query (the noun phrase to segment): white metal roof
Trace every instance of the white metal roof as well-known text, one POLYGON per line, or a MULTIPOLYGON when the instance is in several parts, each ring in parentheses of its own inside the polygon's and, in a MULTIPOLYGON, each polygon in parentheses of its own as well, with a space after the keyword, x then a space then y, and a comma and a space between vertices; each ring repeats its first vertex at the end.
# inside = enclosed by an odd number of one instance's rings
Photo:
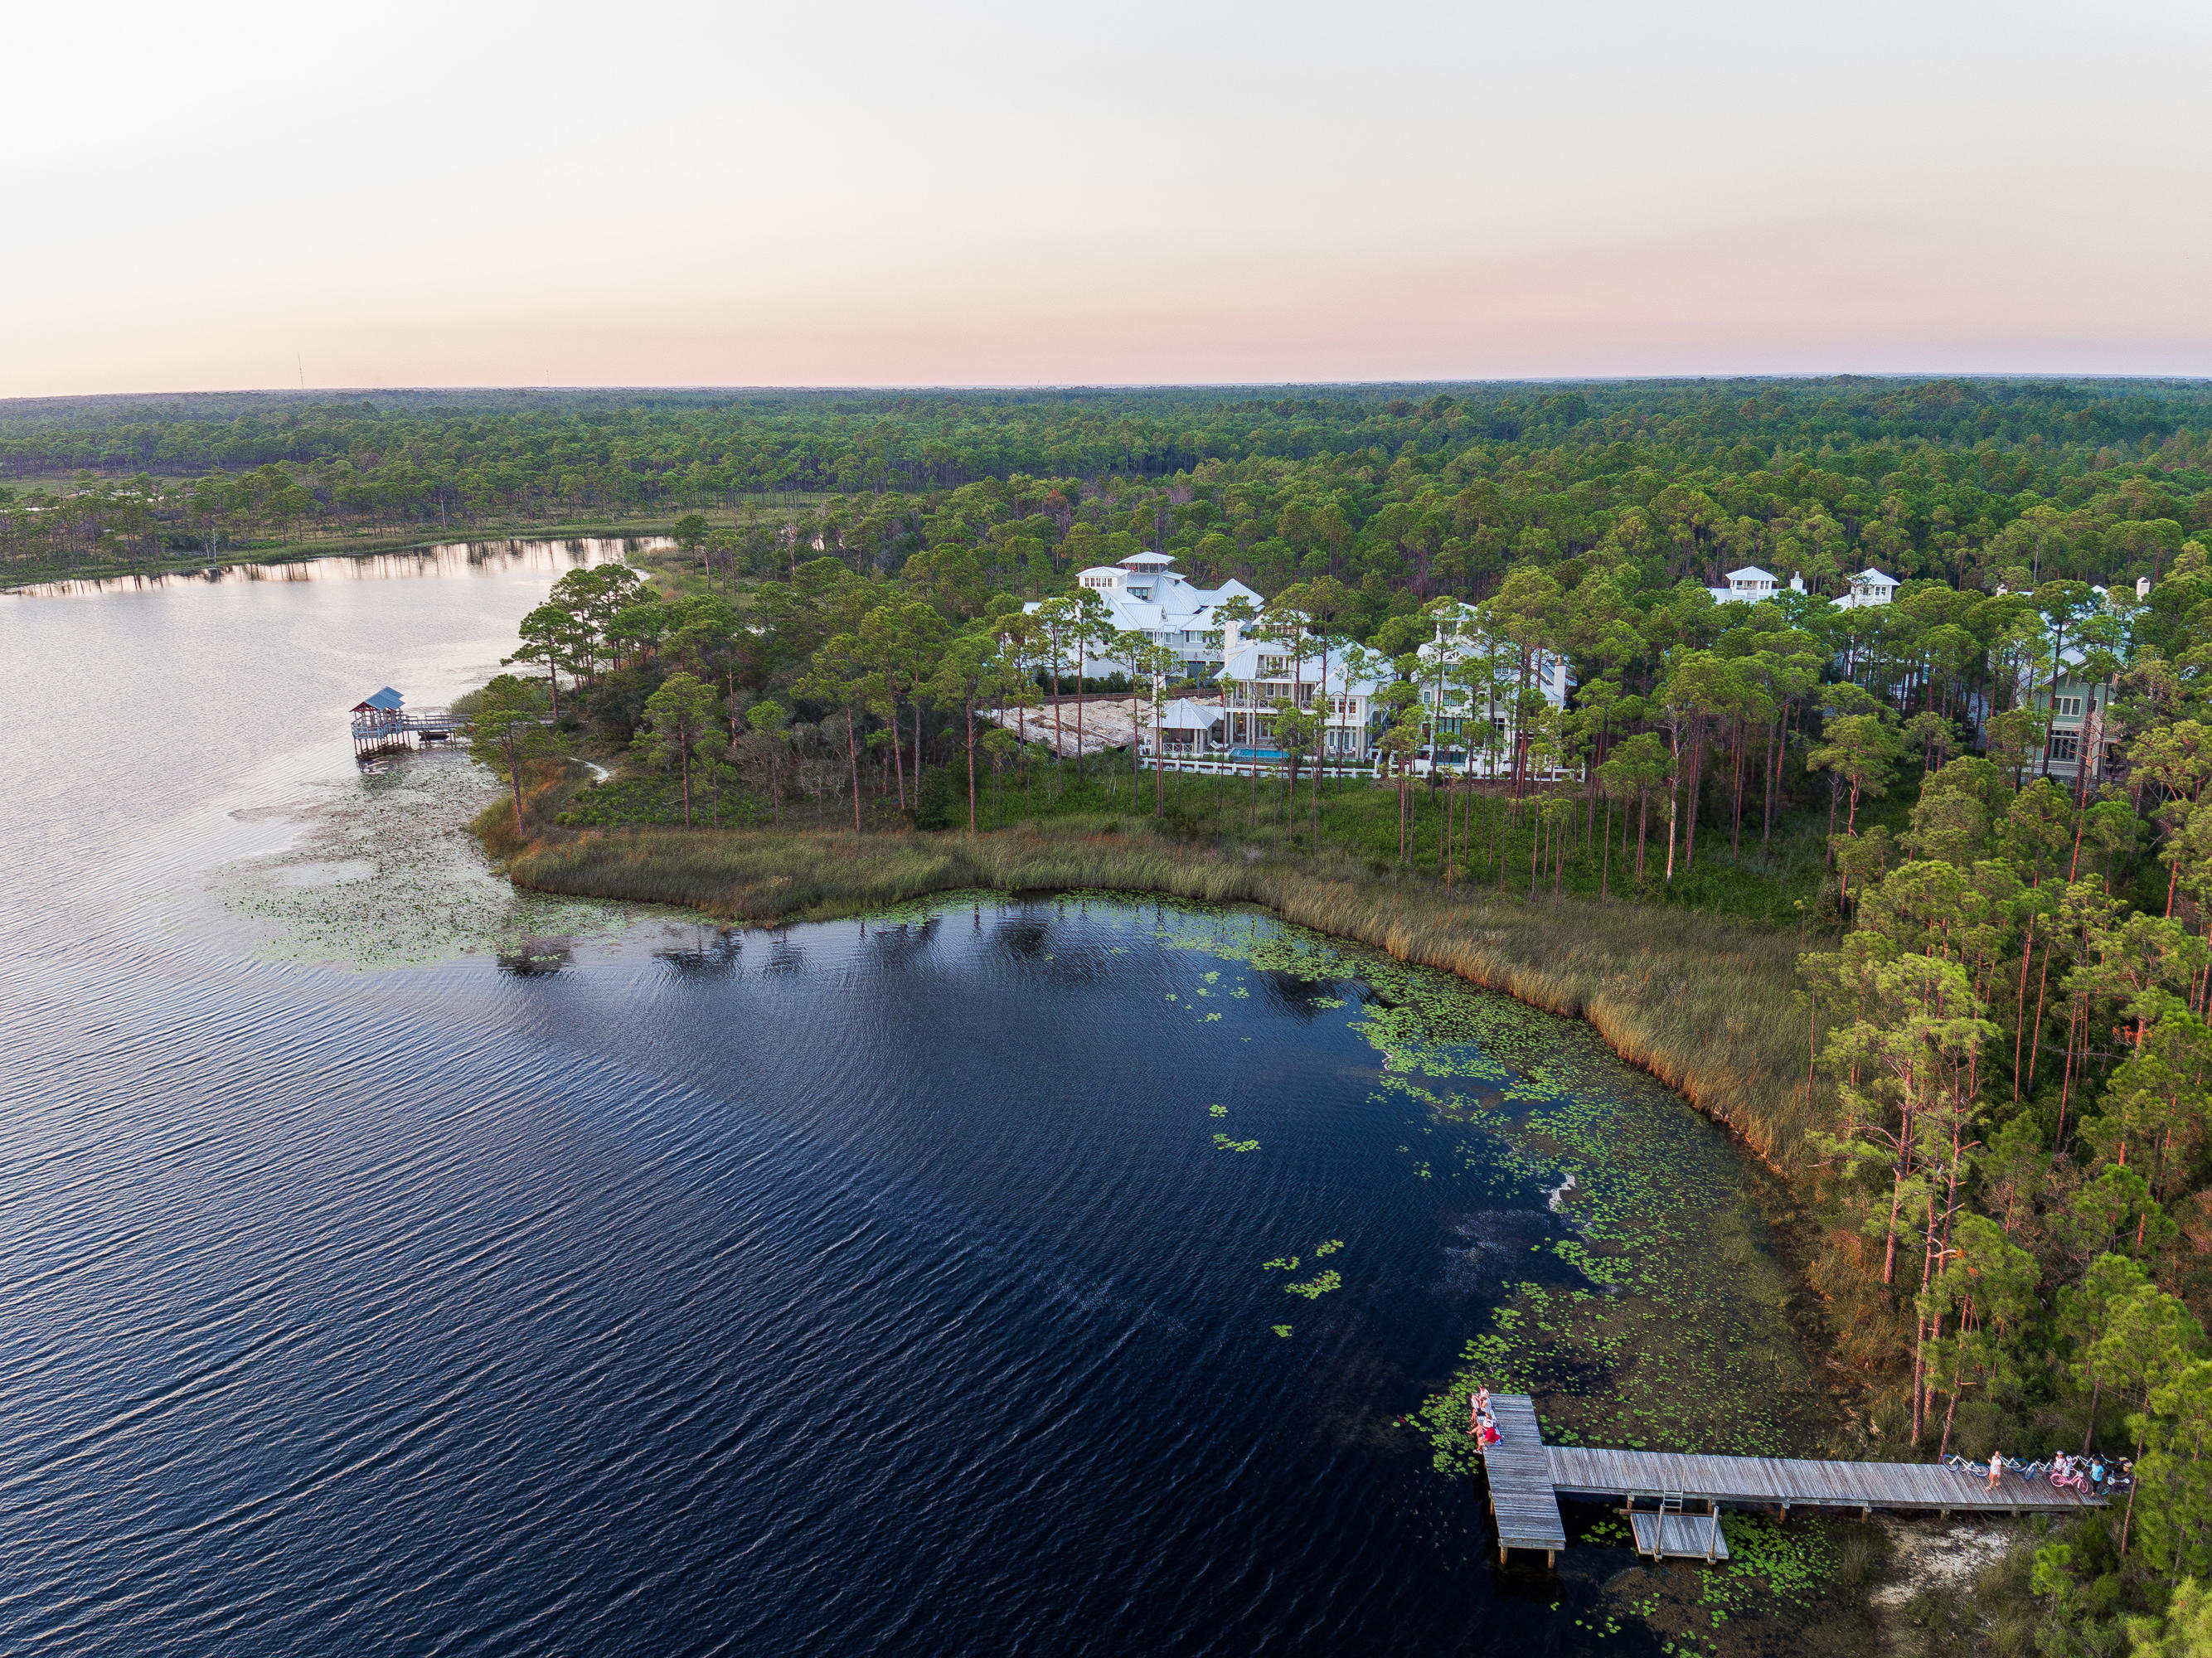
MULTIPOLYGON (((1218 678, 1229 681, 1290 680, 1319 685, 1322 680, 1322 663, 1317 653, 1292 669, 1287 665, 1282 673, 1261 676, 1259 659, 1261 654, 1288 656, 1283 642, 1276 640, 1243 640, 1227 656, 1218 678)), ((1382 681, 1366 677, 1347 680, 1341 641, 1331 651, 1327 665, 1327 695, 1372 695, 1382 681)))
POLYGON ((1178 698, 1163 711, 1158 723, 1162 728, 1206 730, 1224 717, 1224 710, 1217 703, 1200 703, 1188 698, 1178 698))
MULTIPOLYGON (((1258 604, 1261 595, 1233 578, 1212 590, 1196 587, 1172 572, 1161 572, 1167 579, 1152 584, 1150 598, 1138 598, 1122 584, 1135 573, 1117 566, 1097 566, 1080 571, 1078 577, 1115 577, 1113 586, 1091 589, 1103 602, 1110 623, 1121 631, 1153 634, 1164 631, 1206 630, 1220 625, 1212 614, 1215 606, 1240 595, 1258 604)), ((1030 600, 1024 609, 1034 612, 1038 602, 1030 600)))

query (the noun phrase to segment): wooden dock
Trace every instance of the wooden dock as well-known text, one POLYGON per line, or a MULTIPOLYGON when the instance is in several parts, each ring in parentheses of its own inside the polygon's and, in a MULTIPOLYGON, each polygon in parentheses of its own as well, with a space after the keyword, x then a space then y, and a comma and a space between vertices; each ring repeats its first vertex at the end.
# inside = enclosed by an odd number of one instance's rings
POLYGON ((1783 1514, 1799 1507, 1856 1510, 1864 1518, 1875 1509, 2015 1514, 2028 1511, 2073 1512, 2103 1503, 2041 1480, 2032 1482, 2008 1471, 1991 1491, 1984 1474, 1962 1473, 1929 1463, 1852 1462, 1740 1457, 1554 1446, 1546 1451, 1553 1491, 1571 1497, 1626 1497, 1629 1492, 1680 1491, 1730 1504, 1778 1507, 1783 1514))
POLYGON ((405 711, 401 694, 388 685, 350 709, 350 731, 356 757, 451 741, 459 732, 462 723, 444 708, 405 711))
POLYGON ((1662 1506, 1656 1510, 1631 1509, 1628 1515, 1636 1551, 1656 1559, 1677 1558, 1701 1559, 1710 1564, 1727 1560, 1729 1555, 1717 1507, 1696 1513, 1662 1506))
POLYGON ((1492 1395, 1492 1411, 1503 1439, 1483 1455, 1492 1510, 1497 1521, 1501 1562, 1511 1548, 1542 1549, 1550 1564, 1566 1541, 1558 1498, 1620 1499, 1636 1518, 1633 1498, 1664 1495, 1677 1509, 1650 1527, 1656 1552, 1725 1558, 1716 1523, 1711 1536, 1669 1535, 1667 1521, 1700 1522, 1703 1515, 1679 1514, 1683 1500, 1701 1500, 1711 1511, 1725 1505, 1778 1509, 1784 1518, 1795 1508, 1855 1510, 1863 1520, 1877 1509, 1990 1514, 2064 1513, 2105 1505, 2105 1500, 2006 1472, 1992 1491, 1984 1473, 1955 1471, 1936 1464, 1812 1461, 1544 1445, 1531 1399, 1522 1395, 1492 1395))
POLYGON ((1501 1564, 1511 1548, 1542 1549, 1548 1566, 1555 1562, 1557 1552, 1565 1546, 1566 1538, 1532 1400, 1523 1395, 1493 1395, 1491 1405, 1502 1441, 1483 1453, 1492 1512, 1497 1525, 1501 1564))

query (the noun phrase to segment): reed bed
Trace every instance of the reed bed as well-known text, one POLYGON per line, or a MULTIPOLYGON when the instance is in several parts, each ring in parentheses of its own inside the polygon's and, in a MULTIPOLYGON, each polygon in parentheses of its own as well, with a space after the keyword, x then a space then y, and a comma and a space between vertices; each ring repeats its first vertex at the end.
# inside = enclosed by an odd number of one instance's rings
POLYGON ((988 834, 638 830, 515 843, 502 805, 477 826, 518 884, 547 892, 691 906, 724 921, 753 925, 840 916, 947 890, 981 888, 1011 892, 1101 889, 1265 906, 1293 924, 1372 946, 1401 960, 1441 969, 1541 1008, 1589 1021, 1617 1053, 1677 1089, 1779 1170, 1797 1171, 1809 1122, 1806 1020, 1796 1002, 1796 937, 1675 908, 1448 896, 1433 881, 1381 874, 1348 854, 1293 864, 1252 847, 1199 846, 1160 836, 1142 821, 1054 819, 1044 825, 988 834))

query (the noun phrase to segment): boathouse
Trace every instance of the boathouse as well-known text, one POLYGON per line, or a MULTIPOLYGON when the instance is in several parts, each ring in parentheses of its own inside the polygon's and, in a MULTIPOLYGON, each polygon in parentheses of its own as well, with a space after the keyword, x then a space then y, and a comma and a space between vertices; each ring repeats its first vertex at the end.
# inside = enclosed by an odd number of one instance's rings
POLYGON ((428 709, 410 715, 405 711, 403 695, 387 685, 360 701, 350 709, 352 738, 356 758, 415 746, 418 740, 424 744, 440 744, 452 738, 457 724, 446 709, 428 709))
POLYGON ((408 747, 403 695, 396 689, 387 685, 356 703, 350 711, 354 749, 357 757, 395 747, 408 747))

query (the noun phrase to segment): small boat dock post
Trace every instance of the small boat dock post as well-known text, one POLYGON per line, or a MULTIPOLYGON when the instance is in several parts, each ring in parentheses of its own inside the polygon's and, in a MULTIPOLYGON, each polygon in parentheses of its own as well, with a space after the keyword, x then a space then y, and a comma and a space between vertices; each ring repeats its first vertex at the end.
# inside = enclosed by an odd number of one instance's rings
POLYGON ((405 710, 401 693, 386 685, 351 708, 351 735, 356 760, 384 753, 440 744, 451 740, 461 724, 446 709, 422 709, 410 714, 405 710))
POLYGON ((1992 1490, 1984 1475, 1926 1463, 1862 1462, 1729 1456, 1544 1444, 1530 1398, 1500 1394, 1491 1399, 1501 1442, 1482 1453, 1491 1509, 1497 1521, 1501 1564, 1513 1548, 1544 1550, 1548 1566, 1566 1542, 1558 1498, 1620 1499, 1639 1551, 1656 1558, 1727 1558, 1718 1517, 1723 1506, 1777 1509, 1785 1521, 1792 1509, 1839 1510, 1869 1519, 1875 1511, 1990 1514, 2068 1513, 2105 1505, 2105 1499, 2004 1473, 1992 1490))

